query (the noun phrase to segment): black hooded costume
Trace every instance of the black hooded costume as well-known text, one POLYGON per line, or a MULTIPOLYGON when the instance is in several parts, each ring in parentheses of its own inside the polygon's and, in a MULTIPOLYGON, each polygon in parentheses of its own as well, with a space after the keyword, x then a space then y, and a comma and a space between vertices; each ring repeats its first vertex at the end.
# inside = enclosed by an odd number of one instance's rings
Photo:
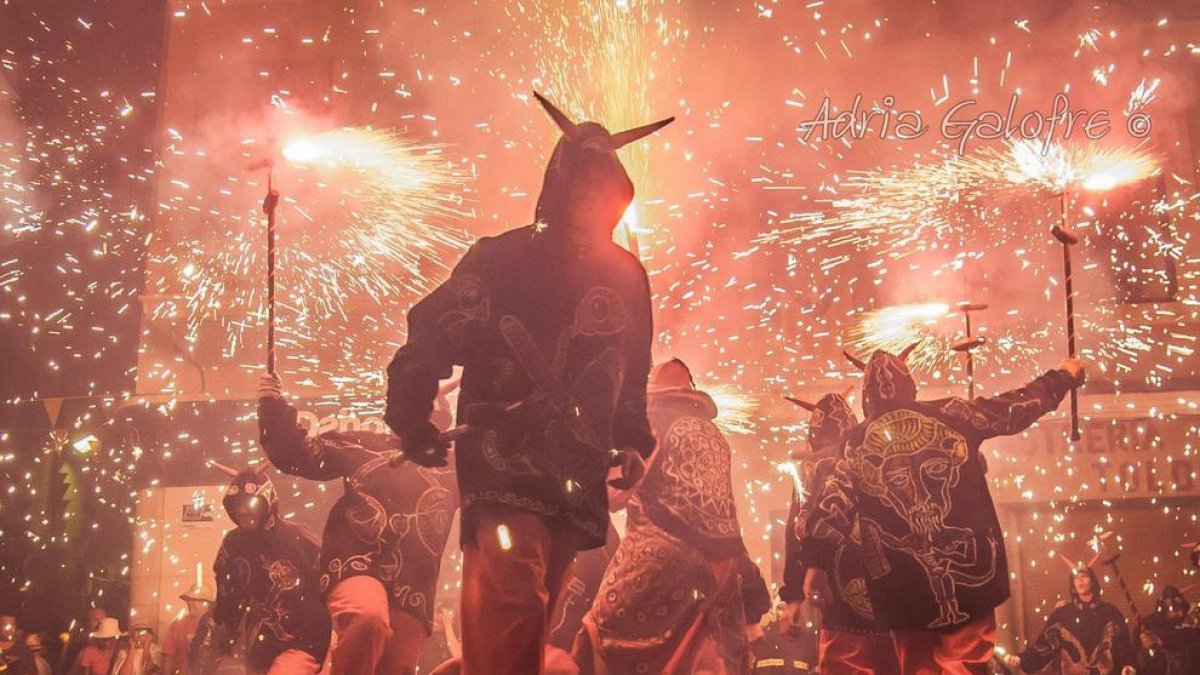
POLYGON ((645 390, 650 361, 652 314, 647 275, 637 258, 611 241, 612 232, 633 197, 633 187, 614 150, 665 125, 668 121, 612 135, 596 123, 575 123, 539 97, 564 133, 549 161, 534 224, 474 243, 445 282, 409 312, 407 340, 388 368, 387 424, 400 436, 407 456, 423 463, 440 463, 418 454, 437 443, 429 420, 439 381, 449 376, 453 365, 464 366, 457 420, 471 430, 455 442, 455 457, 462 507, 464 544, 475 535, 473 514, 492 505, 506 505, 542 516, 576 535, 578 551, 604 546, 608 523, 605 477, 619 449, 630 448, 648 457, 654 445, 645 413, 645 390), (590 216, 578 218, 579 209, 590 210, 590 216))
MULTIPOLYGON (((796 403, 812 412, 809 422, 809 443, 812 453, 798 461, 801 481, 807 493, 802 497, 794 493, 785 534, 785 562, 783 583, 778 592, 783 602, 803 601, 805 596, 804 585, 807 568, 803 561, 804 532, 814 505, 825 498, 824 483, 832 477, 838 461, 844 457, 845 442, 859 421, 844 395, 827 393, 814 404, 792 399, 796 403)), ((821 599, 823 629, 879 635, 883 633, 874 622, 874 615, 866 587, 866 571, 858 527, 843 528, 816 527, 813 536, 826 540, 832 548, 831 569, 826 570, 830 583, 831 597, 821 599)), ((825 503, 826 511, 836 508, 833 503, 825 503)))
POLYGON ((867 365, 853 359, 864 371, 864 421, 849 435, 845 459, 839 461, 808 521, 801 555, 805 563, 828 571, 835 570, 836 542, 821 535, 822 531, 860 532, 866 569, 866 588, 878 624, 892 630, 949 630, 988 615, 1009 597, 1008 569, 1001 530, 987 484, 980 446, 988 438, 1019 433, 1057 407, 1074 382, 1065 371, 1051 370, 1024 387, 989 398, 917 401, 915 383, 901 357, 880 350, 874 353, 867 365))
POLYGON ((1173 585, 1166 585, 1159 599, 1155 613, 1146 618, 1142 626, 1142 632, 1153 635, 1157 644, 1149 650, 1143 646, 1138 655, 1138 674, 1154 673, 1154 668, 1146 668, 1141 664, 1145 660, 1159 661, 1162 666, 1156 671, 1169 675, 1180 675, 1200 671, 1200 627, 1187 620, 1191 606, 1181 591, 1173 585))
MULTIPOLYGON (((321 591, 326 594, 342 580, 363 574, 379 580, 388 594, 389 607, 405 611, 423 623, 427 632, 432 631, 434 600, 441 560, 458 500, 453 470, 446 468, 427 468, 407 462, 392 466, 400 445, 394 435, 368 432, 328 432, 311 438, 297 422, 298 411, 283 398, 260 398, 258 410, 261 447, 280 471, 311 480, 343 480, 344 492, 329 513, 322 540, 319 583, 321 591)), ((450 426, 448 407, 439 427, 444 430, 450 426)))
POLYGON ((1134 655, 1125 618, 1115 606, 1100 599, 1101 587, 1095 571, 1089 566, 1085 568, 1092 582, 1093 594, 1090 603, 1083 603, 1074 589, 1074 570, 1068 580, 1071 599, 1052 611, 1041 634, 1019 655, 1022 671, 1030 674, 1056 663, 1057 671, 1069 675, 1118 675, 1124 666, 1133 665, 1134 655))
POLYGON ((268 670, 277 656, 288 650, 308 652, 318 664, 324 660, 331 638, 331 622, 321 597, 318 580, 319 542, 305 526, 284 521, 279 515, 275 487, 261 469, 239 472, 227 489, 223 504, 232 518, 238 502, 249 501, 261 510, 260 527, 252 530, 238 527, 226 534, 213 566, 217 582, 217 599, 211 614, 214 626, 226 651, 242 652, 248 669, 253 672, 268 670))

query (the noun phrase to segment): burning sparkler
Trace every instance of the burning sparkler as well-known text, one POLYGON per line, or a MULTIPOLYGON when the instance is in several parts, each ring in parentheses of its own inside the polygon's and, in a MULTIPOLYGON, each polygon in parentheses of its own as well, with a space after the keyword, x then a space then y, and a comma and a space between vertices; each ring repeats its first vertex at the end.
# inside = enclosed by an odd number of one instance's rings
MULTIPOLYGON (((291 344, 331 343, 353 363, 324 367, 325 372, 360 372, 377 368, 380 357, 355 344, 362 336, 336 329, 350 316, 349 304, 381 308, 371 312, 386 323, 395 312, 386 310, 397 300, 430 289, 455 252, 466 247, 466 237, 446 226, 459 214, 461 182, 437 146, 423 145, 386 131, 350 127, 291 139, 284 147, 281 155, 292 166, 288 174, 289 192, 313 195, 313 200, 336 204, 338 208, 316 213, 293 198, 280 202, 280 230, 284 235, 279 251, 280 307, 291 314, 280 328, 291 344)), ((257 287, 247 282, 262 263, 256 232, 238 224, 217 235, 188 242, 168 254, 182 272, 179 282, 186 304, 187 337, 193 340, 212 322, 227 331, 226 354, 236 353, 247 331, 262 324, 264 298, 257 287)), ((306 356, 317 350, 302 349, 306 356)))
POLYGON ((724 385, 711 385, 704 388, 717 406, 718 415, 714 422, 719 429, 728 434, 745 435, 753 434, 755 430, 755 413, 758 407, 758 402, 756 397, 745 394, 730 386, 724 385))
POLYGON ((910 366, 929 371, 947 359, 948 339, 936 328, 939 321, 951 314, 951 306, 940 302, 895 306, 866 312, 848 331, 848 343, 855 353, 868 354, 879 349, 896 353, 915 343, 920 343, 907 360, 910 366))

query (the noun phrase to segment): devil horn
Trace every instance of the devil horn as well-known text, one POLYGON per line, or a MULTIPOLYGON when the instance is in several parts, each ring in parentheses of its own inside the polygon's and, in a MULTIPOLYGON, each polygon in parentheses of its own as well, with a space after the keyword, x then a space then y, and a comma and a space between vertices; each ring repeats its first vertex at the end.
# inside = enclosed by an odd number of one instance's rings
POLYGON ((865 371, 866 367, 865 363, 863 361, 852 354, 847 350, 843 350, 843 354, 848 361, 861 371, 865 371))
POLYGON ((908 357, 912 352, 920 343, 920 340, 911 344, 904 349, 898 356, 902 361, 906 361, 908 357))
POLYGON ((674 121, 675 117, 670 117, 653 123, 620 132, 611 135, 613 148, 617 149, 647 136, 666 126, 674 121))
POLYGON ((260 476, 264 474, 273 467, 270 461, 264 461, 255 467, 254 470, 256 476, 260 476))
POLYGON ((238 471, 232 468, 209 459, 208 465, 232 477, 236 477, 239 473, 238 471))
POLYGON ((843 389, 839 394, 844 398, 848 398, 853 391, 855 385, 849 385, 843 389))
POLYGON ((801 407, 810 412, 815 411, 818 407, 813 403, 800 399, 792 397, 784 397, 789 401, 801 407))
POLYGON ((571 121, 569 117, 548 100, 539 93, 535 91, 533 93, 535 97, 556 124, 564 134, 570 134, 576 127, 575 123, 571 121))
POLYGON ((1091 559, 1087 564, 1087 568, 1092 568, 1101 557, 1101 553, 1097 552, 1091 559))
POLYGON ((1077 565, 1064 555, 1060 553, 1059 556, 1066 565, 1070 573, 1074 573, 1077 565))

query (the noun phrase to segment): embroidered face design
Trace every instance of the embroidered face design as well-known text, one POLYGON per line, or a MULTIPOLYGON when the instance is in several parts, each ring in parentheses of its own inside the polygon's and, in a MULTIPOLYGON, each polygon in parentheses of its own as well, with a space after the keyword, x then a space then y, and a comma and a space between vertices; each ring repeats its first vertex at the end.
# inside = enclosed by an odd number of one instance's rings
POLYGON ((852 461, 866 492, 879 498, 906 521, 914 533, 926 537, 944 527, 944 520, 951 507, 949 488, 958 483, 960 466, 966 461, 968 454, 966 441, 961 435, 937 420, 909 410, 898 410, 881 417, 870 425, 862 444, 851 451, 852 461))

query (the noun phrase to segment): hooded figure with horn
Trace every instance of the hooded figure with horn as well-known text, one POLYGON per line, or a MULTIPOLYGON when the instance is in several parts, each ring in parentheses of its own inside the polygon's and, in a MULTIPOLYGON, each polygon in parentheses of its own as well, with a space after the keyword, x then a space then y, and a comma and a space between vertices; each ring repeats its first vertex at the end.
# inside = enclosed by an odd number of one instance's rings
MULTIPOLYGON (((393 434, 366 430, 309 432, 298 422, 299 412, 282 394, 282 384, 277 375, 267 374, 260 378, 258 412, 261 447, 274 465, 284 473, 316 481, 342 480, 344 492, 330 511, 323 534, 319 581, 338 636, 331 655, 332 675, 414 674, 423 644, 432 632, 435 594, 442 556, 458 501, 453 470, 404 462, 394 465, 399 443, 393 434)), ((453 422, 447 397, 458 384, 455 380, 440 387, 433 421, 444 432, 453 422)))
POLYGON ((618 149, 661 128, 671 119, 614 134, 594 122, 576 123, 538 94, 536 98, 563 133, 551 156, 533 224, 478 241, 463 257, 446 281, 409 311, 407 340, 389 365, 386 422, 400 438, 406 458, 429 467, 446 464, 447 445, 430 419, 439 380, 449 376, 454 365, 464 366, 457 421, 470 429, 456 441, 455 459, 462 507, 464 570, 462 602, 464 672, 468 675, 540 672, 548 619, 577 551, 604 546, 608 527, 606 481, 610 468, 620 468, 619 485, 631 486, 644 470, 643 460, 655 447, 645 410, 652 332, 652 314, 647 274, 637 258, 611 241, 613 232, 633 198, 634 188, 616 153, 618 149))
POLYGON ((1005 665, 1027 673, 1036 673, 1053 664, 1053 670, 1068 675, 1128 675, 1132 673, 1135 656, 1125 617, 1115 606, 1101 599, 1102 588, 1094 567, 1099 557, 1099 553, 1088 562, 1074 562, 1060 554, 1068 573, 1069 601, 1060 603, 1047 618, 1045 628, 1019 655, 1009 654, 1005 659, 1005 665))
MULTIPOLYGON (((917 400, 917 386, 904 361, 915 345, 896 355, 878 349, 866 363, 846 354, 864 372, 863 399, 864 420, 850 435, 837 471, 851 487, 839 500, 825 500, 812 506, 805 533, 845 526, 846 513, 853 513, 861 539, 866 572, 866 588, 877 623, 890 630, 901 671, 963 673, 986 669, 995 648, 995 608, 1009 597, 1009 582, 1002 532, 988 488, 979 448, 988 438, 1019 433, 1056 407, 1071 389, 1083 382, 1083 366, 1071 358, 1023 387, 991 397, 917 400)), ((800 551, 806 565, 833 571, 837 546, 819 537, 810 537, 800 551)))
POLYGON ((794 493, 785 535, 785 557, 784 582, 779 590, 779 597, 786 605, 779 624, 785 635, 798 637, 803 623, 803 602, 810 600, 821 609, 818 658, 822 672, 899 674, 890 634, 876 624, 866 585, 866 571, 859 530, 852 511, 841 507, 853 505, 852 485, 845 475, 837 473, 838 460, 845 458, 845 442, 859 422, 847 399, 849 389, 842 393, 825 394, 815 403, 788 396, 790 401, 811 413, 808 434, 809 452, 795 457, 800 483, 794 493), (835 548, 829 571, 805 566, 801 551, 810 537, 818 537, 835 548), (813 532, 805 532, 814 506, 822 504, 822 513, 839 514, 842 520, 838 525, 829 519, 817 519, 813 532))
POLYGON ((581 673, 746 673, 750 662, 746 627, 756 625, 772 603, 764 582, 746 551, 737 517, 731 482, 731 448, 713 421, 719 411, 709 395, 697 389, 684 362, 674 359, 653 368, 649 379, 648 410, 658 444, 646 474, 628 501, 627 533, 606 570, 594 604, 585 617, 573 651, 581 673))
POLYGON ((285 522, 280 515, 276 490, 266 472, 272 467, 268 462, 240 472, 212 461, 210 465, 233 478, 221 503, 237 527, 226 534, 212 568, 217 582, 217 597, 212 613, 213 642, 225 653, 243 661, 247 673, 299 674, 319 672, 329 646, 332 625, 321 598, 317 570, 320 546, 311 532, 301 524, 285 522))

